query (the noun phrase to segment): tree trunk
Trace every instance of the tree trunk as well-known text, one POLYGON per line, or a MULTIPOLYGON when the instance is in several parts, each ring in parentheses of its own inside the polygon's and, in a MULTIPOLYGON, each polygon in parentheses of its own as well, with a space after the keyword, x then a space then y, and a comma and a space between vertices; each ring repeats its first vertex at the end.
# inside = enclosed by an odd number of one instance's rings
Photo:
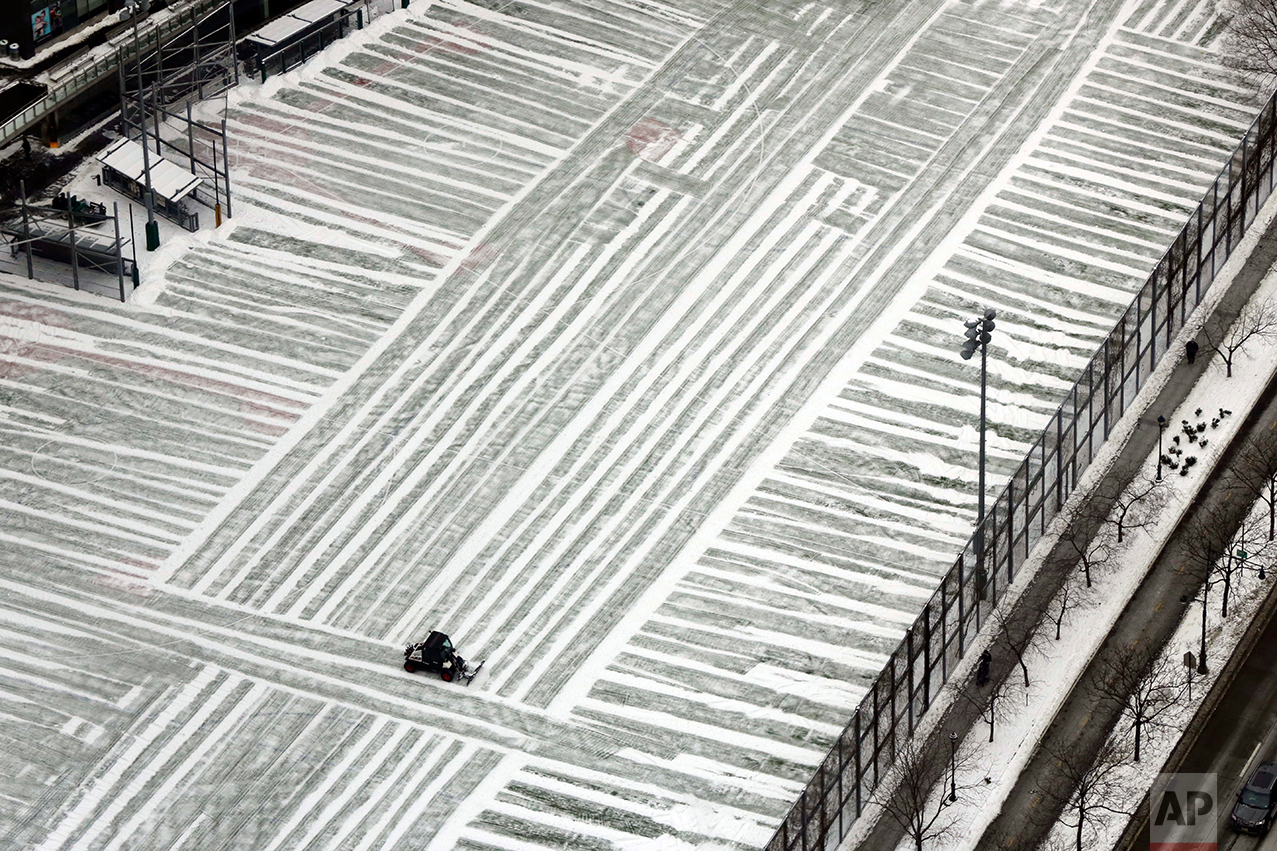
POLYGON ((1231 569, 1225 575, 1224 579, 1222 603, 1222 615, 1223 619, 1228 617, 1228 603, 1231 584, 1231 569))
POLYGON ((1140 758, 1141 732, 1142 728, 1141 719, 1137 716, 1134 723, 1134 744, 1133 761, 1138 762, 1140 758))
POLYGON ((1085 808, 1082 806, 1078 806, 1078 822, 1076 832, 1076 851, 1083 851, 1083 832, 1085 821, 1085 808))

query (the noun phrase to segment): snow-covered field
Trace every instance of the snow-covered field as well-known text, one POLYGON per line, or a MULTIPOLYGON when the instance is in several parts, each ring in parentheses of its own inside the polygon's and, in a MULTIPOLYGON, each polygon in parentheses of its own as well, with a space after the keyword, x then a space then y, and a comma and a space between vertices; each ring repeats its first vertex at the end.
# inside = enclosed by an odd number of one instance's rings
POLYGON ((766 842, 974 521, 978 370, 957 358, 963 320, 989 305, 1000 312, 990 362, 992 495, 1252 120, 1258 101, 1218 67, 1219 18, 1211 2, 700 2, 417 0, 284 77, 242 87, 227 102, 236 217, 220 230, 166 239, 129 305, 0 277, 0 737, 0 832, 14 847, 47 849, 756 848, 766 842), (399 649, 437 627, 486 668, 469 688, 402 671, 399 649))

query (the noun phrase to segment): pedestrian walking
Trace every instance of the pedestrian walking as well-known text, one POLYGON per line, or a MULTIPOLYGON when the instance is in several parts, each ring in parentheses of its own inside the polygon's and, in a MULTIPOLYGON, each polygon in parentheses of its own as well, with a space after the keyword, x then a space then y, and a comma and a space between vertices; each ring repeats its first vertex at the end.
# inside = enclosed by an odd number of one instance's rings
POLYGON ((1194 340, 1189 340, 1186 344, 1186 352, 1188 364, 1193 364, 1199 347, 1197 342, 1194 340))
POLYGON ((990 678, 990 673, 991 653, 986 649, 980 656, 976 674, 976 685, 981 688, 988 683, 990 678))
POLYGON ((31 161, 32 149, 29 137, 23 136, 22 148, 26 161, 31 161))

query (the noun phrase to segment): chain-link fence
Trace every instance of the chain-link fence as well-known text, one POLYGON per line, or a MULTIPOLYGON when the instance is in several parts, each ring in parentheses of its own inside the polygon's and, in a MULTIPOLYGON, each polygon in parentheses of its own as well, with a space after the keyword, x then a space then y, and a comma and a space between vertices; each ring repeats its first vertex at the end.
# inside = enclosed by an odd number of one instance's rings
POLYGON ((827 851, 840 843, 894 758, 897 736, 908 736, 966 650, 971 639, 1061 507, 1119 419, 1162 358, 1272 191, 1277 93, 1266 104, 1199 205, 1059 407, 985 517, 983 565, 977 561, 974 534, 883 669, 769 844, 766 851, 827 851))

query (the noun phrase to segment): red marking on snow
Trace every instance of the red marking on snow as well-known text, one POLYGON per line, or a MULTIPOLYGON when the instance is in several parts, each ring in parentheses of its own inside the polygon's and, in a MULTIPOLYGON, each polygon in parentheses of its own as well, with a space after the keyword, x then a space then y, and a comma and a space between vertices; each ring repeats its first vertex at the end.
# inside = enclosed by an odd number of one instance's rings
POLYGON ((0 336, 0 379, 15 380, 41 372, 38 368, 17 362, 21 360, 46 360, 37 356, 36 351, 39 345, 26 341, 0 336))
MULTIPOLYGON (((459 263, 458 270, 472 274, 477 274, 481 272, 494 262, 500 253, 499 249, 487 243, 480 243, 459 263)), ((436 267, 442 268, 450 261, 451 256, 447 254, 442 254, 415 245, 405 244, 406 250, 436 267)))
MULTIPOLYGON (((444 33, 434 36, 428 36, 410 45, 394 44, 395 49, 419 55, 435 52, 451 53, 466 56, 478 54, 482 49, 472 43, 461 41, 464 33, 482 34, 481 30, 473 26, 462 24, 455 27, 461 34, 444 33)), ((406 65, 403 60, 385 59, 366 72, 377 77, 386 77, 406 65)), ((372 79, 356 75, 350 81, 358 86, 365 87, 373 83, 372 79)))
MULTIPOLYGON (((149 598, 153 596, 154 590, 146 580, 134 574, 123 572, 98 572, 93 575, 92 583, 97 586, 126 593, 143 598, 149 598)), ((120 560, 124 563, 141 568, 147 572, 151 572, 158 568, 157 564, 127 557, 120 560)))
POLYGON ((258 433, 277 438, 283 436, 295 421, 299 418, 299 414, 294 413, 281 416, 279 411, 241 398, 238 401, 240 413, 246 426, 258 433), (262 418, 284 419, 287 423, 270 422, 262 418))
POLYGON ((446 52, 469 56, 481 52, 481 47, 475 45, 473 41, 463 41, 464 34, 470 33, 482 36, 482 31, 472 25, 460 24, 453 28, 461 32, 457 34, 450 33, 442 34, 434 38, 425 40, 419 45, 412 48, 414 52, 421 53, 435 49, 446 52))
POLYGON ((74 319, 66 314, 56 310, 41 305, 9 300, 0 300, 0 315, 11 318, 59 328, 70 328, 74 326, 74 319))
POLYGON ((283 135, 299 129, 298 124, 293 121, 286 121, 270 116, 252 113, 242 116, 240 120, 246 125, 276 134, 283 135))
POLYGON ((650 162, 659 161, 681 138, 681 134, 675 128, 654 119, 648 118, 637 122, 626 135, 626 146, 632 154, 650 162))
MULTIPOLYGON (((29 340, 0 335, 0 379, 15 379, 40 372, 37 368, 16 362, 20 360, 34 360, 46 363, 56 363, 65 356, 65 349, 35 340, 29 340)), ((40 333, 39 326, 63 329, 72 329, 75 320, 61 312, 43 306, 8 300, 0 300, 0 316, 37 326, 37 337, 40 333)))
POLYGON ((67 350, 62 350, 64 356, 90 359, 96 364, 121 371, 134 373, 165 384, 194 389, 218 397, 219 402, 255 419, 245 416, 245 422, 256 430, 266 429, 273 434, 281 434, 297 420, 309 404, 229 382, 198 375, 172 367, 141 363, 99 353, 84 353, 67 350), (263 416, 287 425, 267 424, 259 421, 263 416))
POLYGON ((480 273, 494 262, 500 254, 499 249, 487 243, 479 243, 460 264, 460 269, 473 274, 480 273))
POLYGON ((270 180, 290 185, 296 185, 301 181, 308 188, 334 198, 331 193, 320 184, 305 178, 300 178, 296 170, 308 167, 313 160, 309 155, 293 150, 286 150, 272 154, 271 160, 260 160, 252 164, 249 169, 251 175, 257 179, 270 180))
POLYGON ((447 263, 447 257, 436 252, 421 247, 416 245, 406 244, 405 246, 406 250, 424 260, 431 265, 437 268, 442 268, 447 263))

